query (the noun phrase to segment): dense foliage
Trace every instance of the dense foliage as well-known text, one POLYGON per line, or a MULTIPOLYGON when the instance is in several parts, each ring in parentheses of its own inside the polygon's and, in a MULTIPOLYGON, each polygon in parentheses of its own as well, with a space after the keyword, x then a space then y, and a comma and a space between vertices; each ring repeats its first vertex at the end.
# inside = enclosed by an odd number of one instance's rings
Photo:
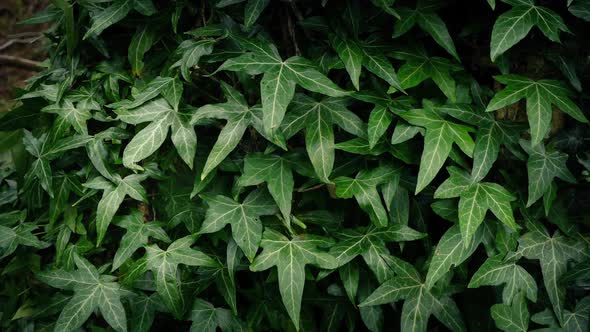
POLYGON ((19 95, 19 106, 0 119, 0 331, 132 330, 250 331, 428 331, 588 331, 590 264, 590 133, 587 119, 590 0, 417 1, 389 0, 175 0, 54 0, 47 10, 24 23, 53 22, 46 33, 50 59, 19 95))

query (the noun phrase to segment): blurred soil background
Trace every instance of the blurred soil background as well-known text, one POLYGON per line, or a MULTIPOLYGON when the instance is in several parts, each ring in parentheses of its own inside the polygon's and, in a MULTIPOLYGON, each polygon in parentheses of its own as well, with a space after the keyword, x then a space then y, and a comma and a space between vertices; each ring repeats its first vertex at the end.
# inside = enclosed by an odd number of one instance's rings
POLYGON ((15 96, 15 88, 25 86, 27 79, 38 71, 38 63, 46 58, 43 33, 47 28, 48 24, 25 25, 17 23, 42 11, 47 7, 49 0, 0 0, 0 113, 9 110, 15 102, 11 101, 15 96))

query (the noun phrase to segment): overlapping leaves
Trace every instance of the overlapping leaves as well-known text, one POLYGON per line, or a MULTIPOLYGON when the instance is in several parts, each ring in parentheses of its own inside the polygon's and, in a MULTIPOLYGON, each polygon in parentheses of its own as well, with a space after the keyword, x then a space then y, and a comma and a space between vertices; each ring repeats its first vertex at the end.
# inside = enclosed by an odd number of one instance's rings
POLYGON ((519 0, 456 3, 439 1, 303 1, 235 0, 155 2, 148 0, 74 1, 56 0, 30 23, 54 22, 47 33, 50 58, 19 95, 17 107, 0 118, 0 330, 145 330, 184 325, 192 331, 323 330, 467 331, 493 326, 502 331, 552 330, 587 331, 590 299, 584 294, 589 278, 586 151, 589 143, 584 95, 585 79, 584 20, 588 21, 588 1, 542 2, 519 0), (530 33, 535 25, 542 34, 530 33))

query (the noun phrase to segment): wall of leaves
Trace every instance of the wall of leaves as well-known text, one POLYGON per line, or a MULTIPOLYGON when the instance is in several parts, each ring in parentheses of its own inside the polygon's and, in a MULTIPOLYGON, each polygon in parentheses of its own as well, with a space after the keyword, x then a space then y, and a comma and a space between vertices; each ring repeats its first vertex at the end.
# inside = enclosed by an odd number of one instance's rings
POLYGON ((590 0, 417 1, 391 0, 54 0, 46 10, 22 23, 52 23, 45 33, 49 55, 42 70, 18 94, 18 106, 0 118, 0 330, 7 331, 356 331, 589 331, 590 285, 590 139, 588 114, 590 0))

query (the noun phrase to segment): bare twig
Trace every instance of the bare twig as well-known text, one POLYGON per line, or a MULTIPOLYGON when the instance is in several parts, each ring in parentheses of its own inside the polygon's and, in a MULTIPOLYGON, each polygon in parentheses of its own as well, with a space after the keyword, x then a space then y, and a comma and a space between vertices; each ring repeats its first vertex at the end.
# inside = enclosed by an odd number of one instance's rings
POLYGON ((38 37, 42 36, 42 33, 38 32, 21 32, 23 33, 9 34, 6 37, 10 39, 27 38, 34 37, 38 37))
POLYGON ((40 62, 28 59, 18 57, 9 55, 0 55, 0 65, 5 65, 22 68, 37 71, 43 69, 40 62))
POLYGON ((201 15, 202 25, 206 27, 207 21, 205 17, 205 1, 202 1, 201 6, 201 15))
POLYGON ((311 187, 305 188, 296 188, 297 192, 306 192, 316 190, 322 188, 325 184, 322 183, 311 187))
POLYGON ((295 31, 290 13, 288 11, 287 13, 287 23, 289 34, 291 37, 295 52, 297 56, 300 56, 301 54, 296 38, 295 31))
MULTIPOLYGON (((291 4, 291 8, 294 13, 295 17, 296 17, 298 22, 302 22, 304 19, 304 18, 301 12, 294 1, 292 1, 291 4)), ((307 30, 306 29, 302 29, 303 32, 306 38, 311 38, 307 30)))
POLYGON ((23 39, 11 39, 4 43, 5 44, 0 45, 0 51, 5 49, 9 47, 14 44, 29 44, 34 42, 39 39, 37 38, 39 37, 33 37, 35 38, 23 39))
POLYGON ((304 18, 303 16, 296 5, 295 2, 291 2, 291 7, 297 18, 297 19, 299 22, 304 20, 304 18))

